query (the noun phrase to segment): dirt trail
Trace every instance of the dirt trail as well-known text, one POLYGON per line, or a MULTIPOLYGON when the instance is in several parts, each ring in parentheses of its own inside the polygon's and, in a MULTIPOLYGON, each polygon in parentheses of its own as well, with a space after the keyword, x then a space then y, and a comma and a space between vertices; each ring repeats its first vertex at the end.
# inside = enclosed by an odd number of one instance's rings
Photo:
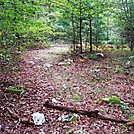
POLYGON ((56 45, 49 47, 51 48, 45 49, 36 50, 25 52, 23 58, 24 56, 24 61, 29 62, 32 60, 32 59, 36 61, 36 60, 47 61, 45 62, 50 63, 56 60, 57 59, 63 54, 68 52, 68 46, 70 45, 66 44, 61 44, 63 45, 56 45))

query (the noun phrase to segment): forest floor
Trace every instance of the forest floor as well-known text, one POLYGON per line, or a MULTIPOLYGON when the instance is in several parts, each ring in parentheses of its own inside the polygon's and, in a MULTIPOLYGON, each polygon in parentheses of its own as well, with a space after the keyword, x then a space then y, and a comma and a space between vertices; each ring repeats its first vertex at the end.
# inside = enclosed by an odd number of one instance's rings
MULTIPOLYGON (((126 126, 125 124, 112 122, 107 120, 106 121, 95 118, 90 118, 85 115, 78 114, 77 116, 71 113, 72 112, 61 111, 51 108, 46 108, 44 105, 47 99, 56 105, 59 105, 67 107, 73 107, 78 109, 89 110, 97 110, 104 115, 114 116, 118 119, 120 118, 125 119, 134 120, 134 59, 129 58, 131 55, 129 51, 127 51, 101 52, 105 55, 94 59, 90 58, 82 58, 81 55, 74 55, 68 54, 68 45, 58 46, 53 46, 48 49, 44 49, 27 51, 22 54, 20 60, 15 63, 11 65, 10 71, 6 68, 3 69, 3 72, 0 76, 0 120, 0 133, 5 134, 134 134, 134 126, 126 126), (46 122, 42 125, 37 126, 28 122, 33 122, 31 115, 36 112, 43 113, 45 117, 46 122), (23 85, 24 89, 24 93, 20 94, 16 94, 9 91, 6 89, 10 86, 14 86, 16 85, 23 85), (103 102, 109 98, 107 97, 115 96, 121 99, 125 102, 131 102, 126 104, 119 103, 121 102, 111 104, 103 102), (59 120, 62 115, 63 119, 66 115, 72 116, 77 117, 77 119, 65 121, 59 120)), ((69 118, 68 116, 65 118, 69 118)))

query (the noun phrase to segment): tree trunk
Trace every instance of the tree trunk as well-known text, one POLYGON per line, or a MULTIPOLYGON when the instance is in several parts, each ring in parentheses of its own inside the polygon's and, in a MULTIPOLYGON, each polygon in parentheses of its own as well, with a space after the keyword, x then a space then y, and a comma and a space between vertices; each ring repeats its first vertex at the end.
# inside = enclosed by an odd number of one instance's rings
POLYGON ((80 1, 80 16, 79 21, 80 27, 79 31, 80 41, 80 52, 82 55, 82 48, 83 50, 82 45, 82 4, 81 0, 80 1))
POLYGON ((130 50, 133 51, 134 51, 134 44, 131 40, 130 45, 130 50))
POLYGON ((74 19, 73 21, 74 17, 72 14, 72 22, 73 34, 73 42, 74 52, 76 49, 76 39, 75 30, 74 19))
POLYGON ((92 52, 92 20, 90 18, 89 22, 90 28, 90 52, 92 52))

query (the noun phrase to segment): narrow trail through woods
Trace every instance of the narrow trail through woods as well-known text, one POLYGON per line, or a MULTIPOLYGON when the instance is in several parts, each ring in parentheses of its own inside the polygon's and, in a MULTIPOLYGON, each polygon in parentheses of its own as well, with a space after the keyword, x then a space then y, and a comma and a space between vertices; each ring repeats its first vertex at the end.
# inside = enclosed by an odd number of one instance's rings
POLYGON ((46 49, 42 49, 30 51, 24 53, 23 56, 25 61, 27 62, 33 58, 35 60, 40 60, 45 61, 51 63, 57 59, 61 56, 61 54, 67 53, 68 51, 69 44, 58 44, 50 46, 50 48, 46 49))
POLYGON ((46 100, 54 101, 55 104, 59 104, 60 106, 71 107, 86 110, 96 110, 100 111, 105 115, 107 114, 114 117, 128 119, 129 114, 129 118, 133 118, 134 109, 132 104, 129 107, 129 109, 123 110, 116 105, 111 106, 101 101, 96 101, 101 97, 110 96, 112 95, 120 97, 126 100, 133 101, 133 90, 134 84, 133 74, 126 75, 122 68, 118 73, 115 69, 120 66, 118 57, 114 58, 110 58, 114 55, 110 54, 105 58, 100 58, 95 60, 89 59, 84 60, 79 57, 75 57, 75 60, 72 60, 74 57, 68 54, 66 55, 68 51, 68 45, 55 45, 47 49, 33 50, 24 52, 22 55, 22 59, 19 63, 19 71, 11 74, 10 80, 16 84, 23 85, 24 87, 24 93, 20 95, 17 95, 9 92, 4 89, 4 96, 1 100, 1 107, 2 113, 0 113, 0 124, 5 134, 15 134, 19 132, 21 134, 29 133, 38 134, 41 130, 47 134, 58 134, 56 133, 68 134, 70 130, 70 132, 74 132, 77 130, 84 130, 88 133, 95 134, 93 133, 99 134, 120 133, 121 131, 132 134, 133 127, 120 129, 121 124, 113 122, 99 120, 95 118, 87 118, 87 116, 79 115, 78 121, 74 122, 62 122, 57 119, 63 115, 68 115, 72 113, 63 111, 59 111, 54 109, 50 109, 44 106, 46 100), (47 122, 42 126, 37 126, 31 125, 27 126, 20 122, 15 120, 10 114, 15 113, 17 114, 17 119, 21 117, 21 120, 28 121, 32 120, 30 115, 35 112, 39 112, 44 114, 47 122), (60 63, 70 58, 70 64, 65 65, 60 63))

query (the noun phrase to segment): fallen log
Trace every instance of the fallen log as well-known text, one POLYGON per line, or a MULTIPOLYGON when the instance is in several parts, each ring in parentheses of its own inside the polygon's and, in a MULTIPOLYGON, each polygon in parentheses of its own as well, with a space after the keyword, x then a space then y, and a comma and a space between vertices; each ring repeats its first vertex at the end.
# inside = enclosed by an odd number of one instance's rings
POLYGON ((134 126, 134 120, 130 121, 125 125, 130 126, 134 126))
POLYGON ((92 111, 88 111, 84 110, 76 109, 72 107, 61 106, 55 105, 51 103, 48 101, 46 101, 44 105, 45 107, 49 108, 53 108, 61 111, 65 111, 74 113, 78 113, 84 115, 95 117, 97 116, 99 111, 98 110, 92 111))
MULTIPOLYGON (((97 110, 91 111, 84 110, 73 108, 75 107, 69 107, 63 106, 55 105, 52 103, 48 101, 46 101, 44 105, 44 106, 48 108, 52 108, 57 110, 70 112, 79 114, 83 115, 87 115, 89 117, 97 118, 103 120, 107 120, 112 122, 123 123, 121 124, 127 124, 128 126, 130 125, 126 123, 128 123, 131 121, 124 119, 117 119, 117 118, 110 115, 105 115, 97 110)), ((134 124, 131 124, 131 126, 134 126, 134 124)))

